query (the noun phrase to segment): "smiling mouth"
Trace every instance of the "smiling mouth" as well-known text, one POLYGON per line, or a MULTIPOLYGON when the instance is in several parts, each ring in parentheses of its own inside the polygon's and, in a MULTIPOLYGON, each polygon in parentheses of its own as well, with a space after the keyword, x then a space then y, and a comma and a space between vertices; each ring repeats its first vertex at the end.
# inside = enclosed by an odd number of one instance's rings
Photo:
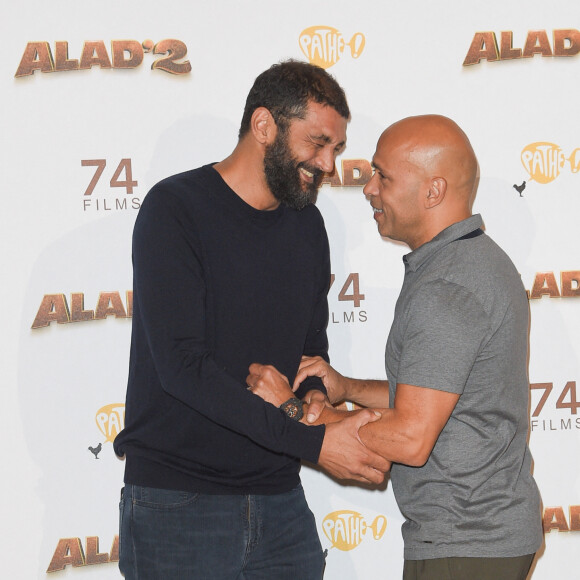
POLYGON ((382 214, 383 212, 383 210, 376 208, 372 207, 374 214, 382 214))
POLYGON ((301 173, 305 178, 307 181, 312 182, 314 179, 314 174, 306 170, 305 168, 301 167, 299 169, 301 173))

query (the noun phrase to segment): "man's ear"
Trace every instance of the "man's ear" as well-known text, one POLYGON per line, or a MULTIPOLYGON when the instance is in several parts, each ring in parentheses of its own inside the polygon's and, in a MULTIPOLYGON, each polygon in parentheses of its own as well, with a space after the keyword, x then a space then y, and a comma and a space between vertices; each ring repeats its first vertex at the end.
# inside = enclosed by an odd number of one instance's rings
POLYGON ((436 177, 431 179, 428 192, 425 201, 425 208, 428 209, 432 208, 440 204, 443 200, 445 196, 447 187, 447 183, 445 178, 440 177, 436 177))
POLYGON ((253 113, 251 119, 250 128, 255 140, 264 145, 267 145, 273 142, 277 132, 277 127, 273 117, 269 110, 265 107, 258 107, 253 113))

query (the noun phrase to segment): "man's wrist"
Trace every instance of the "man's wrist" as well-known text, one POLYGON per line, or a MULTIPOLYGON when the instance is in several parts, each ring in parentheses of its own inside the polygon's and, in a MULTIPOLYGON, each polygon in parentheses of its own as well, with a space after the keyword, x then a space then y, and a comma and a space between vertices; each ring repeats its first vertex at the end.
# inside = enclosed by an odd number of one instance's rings
POLYGON ((296 421, 300 421, 304 415, 303 404, 301 400, 293 396, 278 407, 285 412, 288 417, 296 421))

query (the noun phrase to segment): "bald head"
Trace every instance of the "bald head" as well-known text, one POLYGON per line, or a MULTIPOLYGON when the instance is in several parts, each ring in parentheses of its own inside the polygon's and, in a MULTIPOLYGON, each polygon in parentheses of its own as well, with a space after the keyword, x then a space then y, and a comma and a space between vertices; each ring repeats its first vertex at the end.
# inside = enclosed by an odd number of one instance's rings
POLYGON ((387 140, 394 144, 406 159, 425 175, 444 178, 447 183, 447 194, 460 197, 457 201, 462 200, 468 204, 473 192, 477 175, 477 161, 471 144, 467 136, 457 124, 449 118, 439 115, 422 115, 403 119, 388 127, 382 134, 378 145, 387 140))
POLYGON ((380 137, 373 160, 375 174, 364 190, 375 210, 375 217, 381 234, 406 243, 413 249, 431 239, 446 227, 470 216, 478 169, 477 160, 468 138, 455 122, 446 117, 438 115, 423 115, 403 119, 388 127, 380 137))

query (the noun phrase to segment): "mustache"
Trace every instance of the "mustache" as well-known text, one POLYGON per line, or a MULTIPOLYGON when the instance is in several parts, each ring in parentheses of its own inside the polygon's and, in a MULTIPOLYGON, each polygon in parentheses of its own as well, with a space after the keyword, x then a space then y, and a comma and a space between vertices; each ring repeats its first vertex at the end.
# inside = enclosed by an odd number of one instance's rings
POLYGON ((323 177, 324 173, 322 170, 316 167, 311 166, 304 162, 300 162, 297 166, 297 168, 303 168, 307 171, 312 174, 315 181, 317 181, 323 177))

